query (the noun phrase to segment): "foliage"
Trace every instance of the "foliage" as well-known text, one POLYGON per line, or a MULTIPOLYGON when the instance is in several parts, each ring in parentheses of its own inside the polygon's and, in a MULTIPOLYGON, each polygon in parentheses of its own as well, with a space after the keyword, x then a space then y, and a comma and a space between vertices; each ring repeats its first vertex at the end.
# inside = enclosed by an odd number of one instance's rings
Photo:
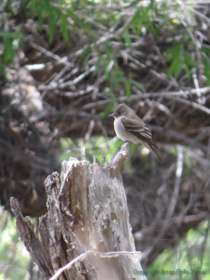
POLYGON ((185 70, 185 72, 190 79, 190 68, 193 68, 191 67, 196 66, 196 62, 195 62, 184 48, 183 45, 176 45, 168 50, 166 53, 166 59, 167 61, 171 61, 172 63, 169 68, 168 73, 169 76, 175 75, 173 76, 177 79, 180 75, 182 70, 185 70))
POLYGON ((180 242, 176 249, 167 249, 154 261, 152 265, 148 271, 159 271, 148 279, 152 280, 157 280, 170 277, 170 278, 175 280, 182 279, 188 280, 197 279, 205 280, 209 279, 210 275, 210 268, 209 247, 210 245, 208 241, 209 237, 209 221, 204 221, 206 222, 201 223, 197 229, 190 229, 184 239, 180 241, 180 242))
POLYGON ((30 257, 28 252, 26 250, 23 243, 18 239, 18 233, 16 229, 15 223, 15 219, 3 212, 3 208, 0 208, 1 213, 0 230, 1 228, 0 235, 0 279, 2 280, 6 280, 19 279, 28 280, 29 278, 28 270, 30 261, 30 257))
POLYGON ((78 159, 79 160, 85 159, 91 162, 93 161, 93 157, 96 157, 99 161, 101 165, 102 161, 102 156, 104 156, 106 160, 106 161, 110 162, 111 155, 116 152, 117 148, 121 146, 122 145, 122 141, 121 140, 115 141, 110 140, 109 142, 107 138, 100 136, 102 137, 91 137, 88 142, 81 139, 77 141, 76 142, 69 139, 61 139, 61 147, 64 153, 60 156, 59 160, 62 162, 64 159, 68 160, 70 156, 78 159))
MULTIPOLYGON (((127 0, 123 1, 57 0, 4 0, 1 9, 0 18, 2 30, 0 34, 0 82, 4 91, 0 98, 1 111, 0 128, 3 132, 0 137, 0 162, 3 186, 1 196, 2 204, 10 205, 4 198, 16 193, 21 197, 20 190, 24 192, 23 206, 32 216, 37 214, 37 209, 30 209, 28 202, 38 198, 39 203, 44 191, 43 182, 47 174, 59 169, 50 163, 57 157, 57 149, 47 157, 51 144, 59 140, 61 149, 66 151, 60 156, 60 161, 73 157, 92 161, 94 155, 102 162, 102 153, 109 162, 111 155, 121 145, 122 141, 109 140, 114 136, 113 121, 107 117, 118 103, 125 102, 136 110, 147 123, 152 131, 155 142, 161 143, 165 163, 159 167, 143 149, 134 147, 126 167, 129 172, 124 174, 128 194, 131 189, 138 204, 130 203, 132 225, 134 225, 134 232, 140 232, 140 250, 147 251, 152 248, 146 237, 154 238, 155 234, 162 233, 162 225, 165 218, 165 210, 171 199, 176 178, 177 144, 185 145, 188 152, 184 153, 182 178, 180 184, 181 194, 177 201, 177 205, 171 218, 170 223, 181 213, 185 227, 181 223, 177 225, 177 230, 188 231, 188 222, 184 223, 184 217, 194 217, 193 228, 198 224, 200 212, 208 212, 205 202, 208 187, 209 157, 209 92, 210 78, 209 17, 208 4, 185 1, 145 1, 127 0), (163 221, 160 225, 156 219, 156 212, 163 221), (39 102, 42 109, 33 110, 39 102), (154 220, 155 230, 150 226, 154 220)), ((0 277, 12 278, 16 267, 20 277, 25 277, 15 259, 14 269, 2 273, 0 277)), ((4 245, 1 235, 2 261, 11 262, 8 246, 4 245)), ((6 235, 11 234, 10 244, 12 256, 16 256, 16 251, 11 244, 18 242, 14 232, 6 230, 6 235)), ((154 256, 163 250, 164 242, 161 237, 156 249, 148 258, 148 264, 154 256)), ((168 246, 175 246, 181 236, 174 235, 169 238, 168 246)), ((185 256, 181 256, 180 261, 188 266, 185 256)), ((167 263, 166 267, 174 268, 172 263, 167 263)), ((169 228, 165 229, 166 233, 173 231, 169 228)), ((166 259, 172 258, 168 251, 166 259)))
POLYGON ((5 76, 5 67, 10 63, 14 64, 14 60, 17 49, 19 49, 19 47, 22 41, 23 37, 19 30, 16 32, 0 32, 0 41, 2 50, 0 50, 0 79, 3 79, 5 76))
MULTIPOLYGON (((86 0, 82 1, 67 1, 63 0, 58 2, 46 0, 20 1, 19 11, 17 9, 17 5, 8 0, 4 4, 4 8, 8 11, 6 15, 10 20, 17 12, 24 12, 25 17, 37 18, 38 28, 40 32, 45 31, 47 25, 48 40, 51 44, 55 42, 57 35, 57 29, 62 35, 63 39, 68 43, 71 38, 71 33, 77 34, 79 40, 83 40, 84 36, 88 36, 87 42, 80 54, 84 58, 84 63, 87 67, 93 58, 93 53, 97 54, 97 58, 94 63, 96 67, 92 75, 97 76, 98 73, 104 73, 103 79, 108 82, 111 93, 124 89, 125 95, 129 97, 132 91, 132 82, 139 83, 138 79, 132 74, 133 67, 147 67, 138 49, 136 48, 139 37, 146 34, 151 34, 155 40, 159 36, 164 36, 163 33, 166 28, 171 31, 171 36, 170 40, 174 43, 165 43, 166 50, 161 59, 161 65, 170 61, 169 68, 164 70, 170 78, 172 75, 177 80, 183 71, 186 73, 188 79, 192 79, 192 68, 195 67, 198 73, 198 75, 201 67, 200 62, 204 64, 204 74, 209 82, 209 49, 205 47, 201 47, 191 29, 194 28, 193 22, 195 19, 195 5, 189 5, 172 1, 146 1, 145 4, 138 1, 124 1, 123 4, 119 1, 112 1, 112 7, 106 6, 108 2, 104 1, 99 2, 86 0), (128 64, 126 71, 121 68, 120 62, 119 47, 121 53, 124 53, 123 57, 127 60, 131 60, 135 65, 128 64), (135 63, 137 60, 142 61, 141 66, 135 63), (181 36, 173 36, 178 32, 181 36), (100 42, 105 42, 104 47, 100 42)), ((16 30, 6 31, 0 34, 5 49, 1 55, 1 65, 5 67, 5 63, 12 62, 19 42, 22 38, 20 31, 20 25, 14 29, 16 30)))

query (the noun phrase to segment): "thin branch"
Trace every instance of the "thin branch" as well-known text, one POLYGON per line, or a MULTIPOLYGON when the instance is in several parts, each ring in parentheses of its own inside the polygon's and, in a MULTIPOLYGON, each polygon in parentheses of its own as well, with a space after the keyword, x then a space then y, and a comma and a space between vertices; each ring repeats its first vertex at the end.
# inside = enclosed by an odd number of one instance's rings
POLYGON ((203 100, 202 95, 200 91, 199 82, 196 74, 195 67, 193 70, 193 76, 192 74, 193 78, 194 85, 197 91, 198 101, 201 105, 203 103, 203 100))
POLYGON ((151 130, 156 131, 163 134, 165 138, 165 142, 169 141, 169 142, 175 139, 176 143, 183 143, 184 145, 188 145, 191 147, 197 147, 203 151, 205 153, 207 153, 208 149, 208 147, 195 139, 189 137, 185 134, 174 131, 171 130, 166 128, 153 125, 148 125, 148 126, 151 130))
MULTIPOLYGON (((195 102, 190 101, 180 98, 176 97, 172 97, 172 99, 183 103, 191 106, 195 108, 196 109, 198 109, 208 114, 210 114, 210 109, 206 107, 195 102)), ((164 97, 168 98, 170 97, 166 96, 164 97)))
MULTIPOLYGON (((133 85, 132 89, 138 94, 136 95, 131 95, 129 98, 130 101, 139 100, 145 98, 164 97, 168 98, 172 98, 173 96, 174 100, 176 100, 185 103, 203 111, 204 111, 209 114, 210 114, 210 109, 206 108, 206 107, 194 102, 179 98, 175 99, 174 97, 179 96, 184 96, 193 94, 197 94, 197 90, 195 89, 183 91, 165 92, 144 93, 143 93, 135 87, 133 85)), ((98 101, 84 105, 83 107, 85 110, 99 107, 108 105, 110 102, 110 98, 106 100, 98 101)), ((200 88, 200 93, 205 94, 209 92, 210 91, 210 87, 203 87, 205 88, 200 88)), ((117 103, 118 102, 126 102, 128 98, 125 96, 116 98, 117 103)))
POLYGON ((130 258, 134 259, 135 261, 136 262, 140 260, 141 256, 141 252, 133 252, 123 251, 111 252, 103 253, 96 251, 92 250, 88 250, 88 251, 82 254, 76 258, 74 259, 66 265, 59 269, 54 275, 54 276, 49 279, 50 280, 56 280, 61 274, 64 271, 71 268, 74 264, 80 261, 81 261, 89 255, 91 254, 96 256, 96 255, 102 258, 113 258, 118 257, 121 255, 126 255, 130 258))
POLYGON ((169 207, 167 212, 166 219, 167 224, 168 226, 168 222, 172 216, 174 212, 176 204, 177 204, 177 200, 178 198, 181 181, 181 178, 183 170, 183 152, 182 147, 183 146, 179 145, 177 147, 178 156, 177 154, 177 162, 176 177, 174 189, 172 197, 170 202, 169 203, 169 207))
POLYGON ((60 63, 62 63, 66 65, 70 68, 71 68, 75 65, 74 64, 68 61, 67 62, 67 57, 63 57, 63 58, 49 51, 33 42, 30 42, 30 45, 34 48, 38 50, 47 56, 52 58, 59 62, 60 63))
POLYGON ((210 23, 210 19, 203 14, 192 7, 190 6, 188 6, 188 9, 192 11, 197 15, 201 17, 203 19, 209 23, 210 23))
POLYGON ((91 68, 84 72, 79 76, 74 79, 73 81, 69 81, 61 84, 57 87, 59 88, 63 88, 67 86, 72 86, 76 84, 86 77, 86 76, 92 72, 96 69, 96 66, 92 66, 91 68))

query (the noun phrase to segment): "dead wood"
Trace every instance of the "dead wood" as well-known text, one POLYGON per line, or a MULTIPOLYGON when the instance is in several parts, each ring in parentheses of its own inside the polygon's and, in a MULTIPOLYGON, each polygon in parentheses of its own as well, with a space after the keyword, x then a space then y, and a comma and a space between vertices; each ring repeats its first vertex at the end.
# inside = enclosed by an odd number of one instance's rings
POLYGON ((126 142, 122 147, 112 158, 110 165, 103 160, 102 166, 98 162, 96 158, 92 164, 85 160, 79 161, 74 158, 63 162, 60 178, 58 173, 54 172, 46 178, 45 185, 47 196, 47 214, 39 218, 39 226, 40 242, 34 232, 34 228, 28 217, 24 218, 20 211, 19 205, 17 199, 11 198, 11 207, 17 219, 17 226, 20 236, 26 247, 44 275, 47 280, 51 277, 62 267, 74 260, 74 261, 69 269, 64 270, 58 279, 144 279, 147 277, 134 274, 134 269, 139 271, 142 270, 139 260, 139 254, 135 250, 134 240, 132 236, 126 197, 121 174, 126 157, 131 144, 126 142))

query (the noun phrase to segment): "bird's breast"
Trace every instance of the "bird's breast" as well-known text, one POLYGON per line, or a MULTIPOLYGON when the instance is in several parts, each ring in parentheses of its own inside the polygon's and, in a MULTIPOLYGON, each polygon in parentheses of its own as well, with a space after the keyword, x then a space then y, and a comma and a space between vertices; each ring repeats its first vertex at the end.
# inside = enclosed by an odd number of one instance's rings
POLYGON ((115 119, 114 123, 114 127, 117 137, 124 141, 126 141, 125 136, 126 132, 124 127, 121 121, 122 117, 119 117, 115 119))
POLYGON ((121 117, 115 118, 114 125, 114 127, 117 137, 124 141, 127 141, 137 144, 141 142, 140 139, 139 139, 133 134, 126 129, 125 128, 121 121, 121 120, 123 117, 123 116, 121 117))

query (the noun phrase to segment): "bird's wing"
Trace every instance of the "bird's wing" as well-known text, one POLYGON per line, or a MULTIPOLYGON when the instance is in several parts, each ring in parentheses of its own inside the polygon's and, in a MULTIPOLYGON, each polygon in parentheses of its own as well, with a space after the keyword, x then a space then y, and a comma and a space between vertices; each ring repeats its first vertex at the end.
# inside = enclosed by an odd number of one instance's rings
POLYGON ((126 117, 123 117, 121 121, 123 125, 129 132, 133 134, 140 139, 153 146, 154 147, 158 147, 153 143, 152 139, 152 135, 149 129, 147 128, 142 120, 137 120, 126 117))

